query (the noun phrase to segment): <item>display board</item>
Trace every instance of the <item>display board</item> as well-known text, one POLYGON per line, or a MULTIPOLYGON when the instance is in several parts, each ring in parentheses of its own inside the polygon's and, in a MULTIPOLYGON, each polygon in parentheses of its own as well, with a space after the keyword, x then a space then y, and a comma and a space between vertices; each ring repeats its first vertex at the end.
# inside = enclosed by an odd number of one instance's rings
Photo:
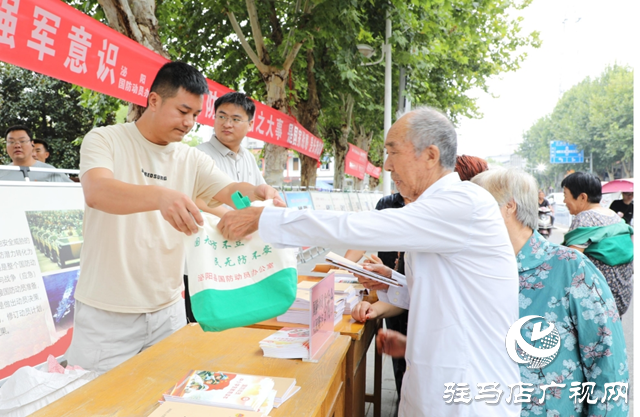
POLYGON ((334 210, 345 212, 351 211, 351 205, 348 199, 346 194, 342 193, 330 193, 332 199, 334 210))
POLYGON ((17 368, 24 366, 35 366, 44 362, 49 354, 56 356, 64 354, 71 340, 75 301, 74 293, 79 271, 80 254, 83 242, 82 227, 84 208, 84 199, 81 186, 75 183, 13 182, 0 180, 0 284, 0 346, 0 379, 10 376, 17 368))
POLYGON ((357 212, 362 211, 362 206, 361 204, 357 193, 348 193, 347 195, 346 193, 346 197, 350 202, 351 206, 351 210, 357 212))
POLYGON ((326 192, 322 192, 312 191, 310 193, 313 204, 315 210, 334 210, 333 199, 332 201, 331 193, 326 192))
POLYGON ((314 209, 313 203, 309 192, 285 192, 286 202, 288 207, 293 208, 297 208, 301 210, 304 209, 314 209))

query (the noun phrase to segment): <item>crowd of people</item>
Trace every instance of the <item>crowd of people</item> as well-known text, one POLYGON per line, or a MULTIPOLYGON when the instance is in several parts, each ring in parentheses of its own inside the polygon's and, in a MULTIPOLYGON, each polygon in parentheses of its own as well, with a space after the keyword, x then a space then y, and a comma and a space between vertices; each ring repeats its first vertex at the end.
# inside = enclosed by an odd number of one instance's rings
MULTIPOLYGON (((572 383, 593 383, 591 398, 600 399, 608 395, 604 383, 628 382, 627 351, 620 321, 629 304, 633 285, 631 229, 618 213, 600 207, 601 185, 595 175, 575 173, 564 179, 565 203, 575 218, 562 246, 547 241, 537 231, 539 188, 531 175, 515 170, 488 170, 485 160, 458 154, 455 128, 444 114, 430 107, 418 107, 401 116, 389 130, 385 143, 388 156, 383 169, 390 171, 398 193, 381 199, 374 211, 357 213, 287 209, 274 188, 266 184, 251 154, 239 144, 252 126, 255 106, 243 93, 228 93, 215 101, 215 133, 210 142, 193 149, 180 143, 195 123, 209 87, 201 73, 187 64, 175 62, 162 66, 150 89, 147 107, 138 121, 94 129, 86 135, 81 148, 80 177, 86 202, 81 270, 77 286, 73 339, 66 355, 69 363, 105 373, 184 326, 191 317, 187 299, 182 299, 184 255, 181 234, 191 235, 203 221, 201 209, 221 217, 218 227, 226 238, 238 240, 257 231, 265 242, 279 248, 313 245, 356 248, 346 255, 357 261, 366 250, 379 253, 365 268, 397 280, 405 285, 393 288, 361 278, 366 287, 378 290, 379 303, 360 303, 352 313, 357 321, 395 317, 378 333, 377 348, 393 357, 401 416, 509 416, 628 415, 625 401, 572 401, 567 394, 572 383), (545 341, 532 338, 542 324, 556 328, 561 345, 553 362, 538 367, 512 359, 504 340, 514 323, 526 316, 536 316, 522 328, 534 346, 543 350, 545 341), (481 401, 446 402, 442 395, 450 384, 468 384, 472 400, 483 382, 506 388, 522 382, 532 397, 527 403, 501 401, 491 406, 481 401), (251 207, 233 211, 231 196, 236 190, 254 200, 274 199, 276 207, 251 207)), ((13 165, 37 167, 45 163, 34 160, 35 145, 28 127, 14 125, 5 135, 13 165)), ((22 179, 22 171, 0 171, 0 179, 22 179)))

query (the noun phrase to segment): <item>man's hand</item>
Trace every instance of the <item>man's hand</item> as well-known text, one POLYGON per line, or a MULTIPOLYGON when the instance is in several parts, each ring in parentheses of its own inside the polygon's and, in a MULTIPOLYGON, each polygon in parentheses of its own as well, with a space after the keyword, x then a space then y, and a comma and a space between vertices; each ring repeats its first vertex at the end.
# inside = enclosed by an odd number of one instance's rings
MULTIPOLYGON (((386 291, 390 285, 379 282, 375 280, 370 279, 361 275, 354 274, 358 279, 359 282, 366 288, 372 290, 381 290, 386 291)), ((362 268, 379 274, 386 277, 391 278, 393 270, 382 264, 372 263, 365 263, 362 268)))
POLYGON ((158 206, 163 218, 167 221, 177 230, 184 233, 189 236, 194 233, 198 233, 198 225, 204 225, 203 217, 195 203, 186 195, 178 191, 166 188, 163 188, 160 192, 158 198, 158 206))
POLYGON ((223 215, 223 216, 217 226, 220 231, 226 239, 235 240, 241 240, 258 230, 259 220, 264 207, 248 207, 243 209, 231 211, 223 215))
POLYGON ((273 199, 274 206, 279 207, 286 207, 285 202, 281 198, 277 190, 270 186, 266 184, 262 184, 256 187, 255 192, 256 197, 262 200, 266 200, 273 199))
POLYGON ((351 314, 354 319, 359 322, 365 322, 368 320, 377 318, 378 315, 371 303, 365 301, 361 301, 353 309, 351 314))
POLYGON ((393 357, 399 358, 405 356, 406 346, 406 336, 396 331, 392 330, 380 329, 377 336, 376 341, 377 348, 380 353, 385 353, 393 357))

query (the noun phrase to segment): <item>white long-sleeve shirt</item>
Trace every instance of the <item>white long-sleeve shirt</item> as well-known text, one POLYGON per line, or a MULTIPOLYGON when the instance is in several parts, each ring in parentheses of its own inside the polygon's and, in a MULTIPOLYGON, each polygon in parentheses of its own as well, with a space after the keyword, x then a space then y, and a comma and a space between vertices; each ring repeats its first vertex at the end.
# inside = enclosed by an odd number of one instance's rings
POLYGON ((509 395, 508 385, 520 383, 519 366, 508 357, 504 342, 509 328, 519 317, 518 302, 518 274, 515 256, 497 203, 487 191, 469 182, 461 182, 457 173, 451 173, 440 179, 425 191, 415 202, 400 209, 353 213, 267 208, 263 211, 259 225, 260 237, 278 247, 313 245, 328 247, 339 245, 374 251, 405 251, 405 269, 410 301, 406 355, 407 367, 403 382, 400 416, 408 417, 429 416, 520 416, 520 404, 508 404, 504 401, 509 395), (473 400, 478 393, 477 384, 498 382, 504 394, 496 406, 473 400), (471 401, 447 404, 443 398, 447 382, 469 384, 471 401))

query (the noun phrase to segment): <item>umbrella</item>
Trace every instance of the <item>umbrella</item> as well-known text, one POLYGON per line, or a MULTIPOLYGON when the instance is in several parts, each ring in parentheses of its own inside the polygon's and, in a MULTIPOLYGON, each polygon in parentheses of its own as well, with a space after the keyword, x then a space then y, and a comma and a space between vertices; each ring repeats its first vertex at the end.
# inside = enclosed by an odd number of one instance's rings
POLYGON ((603 184, 602 189, 602 193, 628 192, 633 192, 633 178, 628 178, 626 179, 620 179, 611 181, 603 184))

